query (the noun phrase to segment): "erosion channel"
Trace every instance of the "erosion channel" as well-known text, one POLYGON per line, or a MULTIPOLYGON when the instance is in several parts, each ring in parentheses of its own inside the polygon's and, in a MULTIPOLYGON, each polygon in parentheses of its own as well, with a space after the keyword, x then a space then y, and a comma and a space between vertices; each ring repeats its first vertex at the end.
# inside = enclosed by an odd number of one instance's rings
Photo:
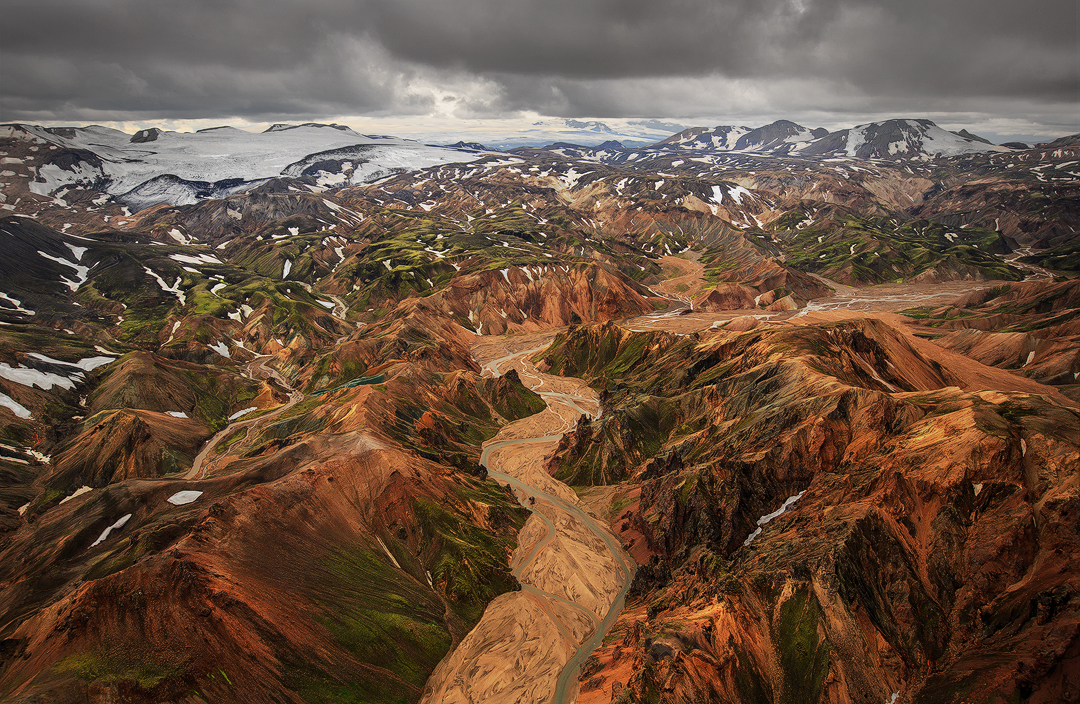
POLYGON ((487 607, 480 622, 439 665, 430 679, 423 701, 431 704, 461 702, 563 703, 577 701, 579 667, 600 643, 617 618, 634 571, 634 563, 603 524, 580 507, 572 489, 544 473, 541 461, 583 414, 595 417, 600 411, 597 393, 579 380, 541 374, 525 357, 546 347, 547 335, 518 336, 511 342, 496 337, 477 344, 472 351, 486 373, 496 375, 515 367, 522 382, 547 401, 546 410, 511 424, 483 446, 481 461, 493 479, 510 486, 531 515, 519 535, 519 543, 512 557, 512 569, 523 588, 500 596, 487 607))

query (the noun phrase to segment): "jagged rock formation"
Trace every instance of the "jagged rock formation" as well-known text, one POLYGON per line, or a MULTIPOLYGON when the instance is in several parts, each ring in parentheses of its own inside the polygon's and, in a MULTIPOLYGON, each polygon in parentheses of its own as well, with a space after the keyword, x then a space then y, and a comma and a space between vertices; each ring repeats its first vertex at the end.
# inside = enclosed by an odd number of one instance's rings
POLYGON ((543 356, 554 372, 579 375, 604 389, 605 417, 568 435, 550 470, 571 483, 630 481, 629 504, 612 518, 643 567, 635 583, 636 605, 623 616, 622 639, 607 646, 582 676, 584 692, 615 693, 616 680, 636 702, 658 694, 663 701, 877 701, 899 691, 907 701, 935 702, 998 694, 1048 702, 1073 696, 1080 622, 1073 604, 1079 587, 1066 566, 1076 559, 1080 420, 1078 412, 1032 394, 961 388, 962 374, 923 355, 906 337, 883 323, 868 320, 811 327, 692 336, 630 333, 614 326, 582 328, 559 339, 543 356), (1039 656, 1024 655, 1038 642, 1039 656))

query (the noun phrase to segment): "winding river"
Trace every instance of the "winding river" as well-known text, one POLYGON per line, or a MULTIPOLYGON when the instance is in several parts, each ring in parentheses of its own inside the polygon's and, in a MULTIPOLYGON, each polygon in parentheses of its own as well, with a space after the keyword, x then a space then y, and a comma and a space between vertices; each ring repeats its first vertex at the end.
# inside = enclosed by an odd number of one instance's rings
POLYGON ((545 473, 540 462, 582 415, 597 417, 600 408, 595 392, 578 380, 542 374, 523 358, 545 348, 545 344, 496 358, 481 365, 485 374, 497 375, 512 363, 524 384, 546 400, 546 410, 505 427, 501 434, 484 445, 480 461, 491 477, 508 486, 532 515, 519 534, 519 545, 510 566, 522 586, 521 591, 503 595, 489 606, 479 623, 437 669, 428 684, 425 702, 527 702, 564 704, 577 700, 578 674, 583 663, 601 643, 619 616, 635 567, 614 536, 577 503, 575 492, 545 473), (541 639, 561 641, 550 645, 535 645, 541 639))
POLYGON ((210 453, 215 451, 218 443, 237 430, 251 425, 257 421, 264 421, 286 412, 304 398, 304 394, 296 389, 278 372, 265 364, 274 357, 267 355, 260 355, 247 364, 245 376, 252 379, 261 378, 273 378, 285 389, 289 391, 289 399, 286 403, 267 413, 261 413, 231 423, 208 440, 194 459, 192 467, 182 478, 186 480, 205 479, 210 466, 218 458, 217 454, 207 462, 210 453))

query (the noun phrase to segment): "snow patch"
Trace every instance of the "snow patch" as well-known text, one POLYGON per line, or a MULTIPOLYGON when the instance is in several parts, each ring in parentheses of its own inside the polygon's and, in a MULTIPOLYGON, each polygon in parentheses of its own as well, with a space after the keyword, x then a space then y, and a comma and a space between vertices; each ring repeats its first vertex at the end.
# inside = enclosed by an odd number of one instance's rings
POLYGON ((181 305, 186 305, 186 294, 178 288, 183 278, 178 276, 172 286, 167 285, 163 278, 155 272, 149 268, 144 266, 144 270, 156 280, 162 290, 172 293, 180 300, 181 305))
POLYGON ((194 256, 181 254, 170 254, 169 258, 175 261, 188 264, 214 264, 221 265, 224 263, 215 256, 208 254, 199 254, 194 256))
POLYGON ((100 356, 81 359, 76 362, 67 362, 55 359, 39 353, 30 353, 26 356, 49 363, 69 366, 81 369, 85 371, 90 371, 116 360, 112 357, 104 357, 100 356))
POLYGON ((21 419, 31 419, 31 414, 29 410, 5 394, 0 391, 0 406, 8 408, 17 417, 21 419))
POLYGON ((737 204, 742 205, 742 198, 745 196, 753 198, 753 194, 743 186, 736 185, 728 188, 727 192, 737 204))
POLYGON ((179 506, 189 504, 198 499, 203 493, 202 491, 190 490, 183 490, 174 494, 167 499, 168 503, 179 506))
POLYGON ((92 491, 92 487, 84 485, 65 498, 60 501, 61 505, 77 497, 92 491))
POLYGON ((105 529, 99 537, 90 547, 95 547, 106 540, 113 530, 118 530, 124 527, 132 517, 133 514, 126 514, 119 519, 113 524, 105 529))
POLYGON ((247 414, 258 410, 258 407, 249 407, 236 412, 229 416, 228 415, 228 420, 232 421, 237 419, 247 414))
POLYGON ((37 195, 45 196, 64 186, 82 185, 89 188, 97 181, 103 177, 103 172, 98 168, 84 161, 79 161, 68 170, 63 169, 54 164, 45 164, 37 169, 38 180, 30 181, 28 185, 29 190, 37 195))
POLYGON ((84 376, 79 372, 74 372, 75 380, 67 377, 22 366, 12 367, 5 363, 0 363, 0 377, 28 387, 35 386, 43 390, 50 390, 55 386, 68 390, 74 390, 74 381, 82 381, 84 376))
POLYGON ((179 230, 173 227, 168 233, 170 237, 171 237, 178 242, 185 245, 190 244, 191 240, 187 237, 179 230))
POLYGON ((72 291, 76 291, 88 278, 89 267, 79 265, 62 258, 53 256, 39 250, 38 254, 43 257, 76 270, 79 280, 75 281, 70 280, 62 275, 60 280, 68 286, 72 291))
POLYGON ((772 513, 761 516, 757 521, 758 528, 744 541, 744 546, 749 546, 752 542, 762 531, 763 526, 784 513, 797 501, 805 494, 805 490, 798 494, 788 497, 780 508, 772 513))
POLYGON ((21 307, 21 301, 13 298, 2 292, 0 292, 0 300, 8 301, 14 305, 14 312, 25 313, 31 315, 35 315, 34 311, 27 309, 21 307))
POLYGON ((860 129, 859 127, 848 130, 845 154, 850 157, 855 157, 857 150, 866 142, 866 134, 864 128, 860 129))

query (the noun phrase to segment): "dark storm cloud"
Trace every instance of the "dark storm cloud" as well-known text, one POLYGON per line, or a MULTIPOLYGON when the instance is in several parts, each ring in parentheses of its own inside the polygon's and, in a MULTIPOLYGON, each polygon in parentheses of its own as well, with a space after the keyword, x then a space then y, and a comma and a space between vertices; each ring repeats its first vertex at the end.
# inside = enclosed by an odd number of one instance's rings
POLYGON ((743 100, 776 110, 841 107, 846 100, 869 104, 899 101, 914 110, 978 99, 1027 100, 1075 108, 1077 97, 1077 12, 1075 0, 1020 3, 1010 0, 402 0, 157 0, 5 0, 0 28, 0 119, 97 119, 301 116, 373 113, 422 113, 452 103, 460 113, 494 115, 517 109, 564 115, 615 116, 718 114, 743 100))

